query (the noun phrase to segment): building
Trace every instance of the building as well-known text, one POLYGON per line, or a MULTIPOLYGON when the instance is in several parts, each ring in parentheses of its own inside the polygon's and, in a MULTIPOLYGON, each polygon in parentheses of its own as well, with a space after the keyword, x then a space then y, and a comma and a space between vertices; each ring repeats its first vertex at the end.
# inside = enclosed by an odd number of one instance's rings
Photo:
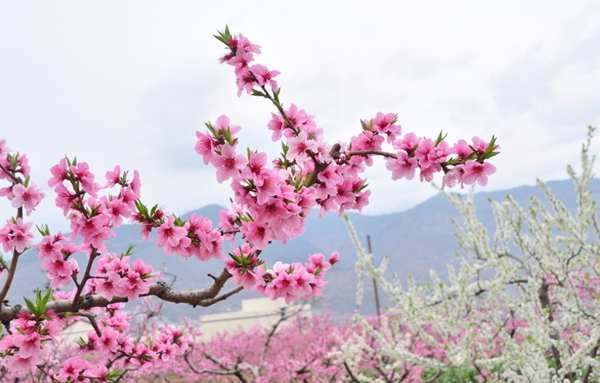
POLYGON ((59 342, 66 344, 75 344, 80 338, 87 339, 87 335, 90 331, 94 331, 94 329, 90 323, 86 320, 76 320, 67 326, 62 332, 59 336, 59 342))
POLYGON ((257 326, 265 327, 270 327, 280 320, 282 313, 288 315, 298 313, 298 315, 311 316, 311 304, 287 305, 283 299, 273 300, 266 298, 257 298, 252 299, 241 300, 241 311, 235 311, 205 315, 200 317, 200 323, 203 334, 202 338, 209 339, 217 333, 225 331, 229 332, 239 330, 251 328, 257 326))
MULTIPOLYGON (((237 311, 232 311, 205 315, 200 317, 200 323, 203 339, 209 339, 214 335, 220 332, 247 329, 257 326, 268 328, 272 326, 281 319, 282 314, 289 317, 296 315, 311 316, 311 308, 310 304, 287 305, 283 299, 273 300, 267 298, 243 299, 241 305, 241 310, 237 311)), ((59 337, 60 342, 66 344, 75 344, 80 338, 87 339, 87 334, 94 329, 87 319, 80 319, 73 322, 63 330, 59 337)))

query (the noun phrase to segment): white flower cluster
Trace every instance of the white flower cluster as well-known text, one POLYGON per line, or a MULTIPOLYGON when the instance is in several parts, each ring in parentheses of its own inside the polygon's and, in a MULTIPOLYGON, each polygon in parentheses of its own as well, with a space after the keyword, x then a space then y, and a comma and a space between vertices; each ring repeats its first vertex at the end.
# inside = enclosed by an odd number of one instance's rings
POLYGON ((600 223, 597 216, 597 204, 592 195, 594 156, 588 152, 595 129, 591 128, 581 153, 582 166, 579 173, 569 166, 567 171, 575 186, 576 202, 565 205, 542 181, 537 180, 545 199, 531 198, 527 208, 523 208, 509 195, 503 202, 491 202, 495 221, 495 230, 492 234, 477 217, 472 198, 456 194, 447 194, 463 218, 456 222, 459 264, 449 268, 447 281, 432 273, 430 282, 425 284, 409 280, 404 287, 398 279, 390 280, 385 276, 385 264, 375 265, 372 255, 364 249, 350 221, 344 217, 358 255, 356 269, 360 275, 374 278, 392 302, 391 307, 379 318, 356 317, 357 331, 336 355, 354 376, 355 381, 368 382, 425 381, 600 382, 600 223))

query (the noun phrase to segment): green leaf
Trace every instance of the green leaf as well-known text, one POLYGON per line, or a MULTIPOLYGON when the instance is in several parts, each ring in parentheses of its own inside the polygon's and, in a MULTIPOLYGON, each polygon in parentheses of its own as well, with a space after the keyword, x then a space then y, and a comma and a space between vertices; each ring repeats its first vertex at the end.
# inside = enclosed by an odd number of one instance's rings
POLYGON ((305 177, 303 184, 305 187, 309 187, 313 185, 316 181, 316 177, 314 173, 312 173, 307 177, 305 177))
POLYGON ((278 88, 277 90, 273 92, 274 96, 274 99, 277 104, 281 103, 280 102, 279 97, 281 90, 281 88, 278 88))
POLYGON ((288 145, 284 142, 282 142, 282 153, 284 157, 284 159, 287 155, 289 151, 289 145, 288 145))
POLYGON ((483 154, 483 158, 489 158, 488 156, 493 153, 495 148, 496 148, 496 137, 494 136, 493 135, 486 149, 483 154))
POLYGON ((224 31, 217 31, 217 34, 212 36, 214 37, 221 42, 227 46, 231 48, 230 46, 230 42, 232 38, 232 36, 229 29, 227 25, 226 24, 224 31))
POLYGON ((76 341, 77 344, 81 347, 85 346, 86 344, 87 346, 87 341, 82 337, 80 336, 76 341))
POLYGON ((50 231, 48 225, 42 225, 40 226, 36 225, 36 228, 40 234, 40 235, 45 236, 50 235, 50 231))
POLYGON ((133 255, 135 247, 135 245, 131 245, 130 243, 125 251, 124 253, 123 251, 123 256, 126 257, 133 255))
POLYGON ((108 373, 106 377, 109 382, 115 382, 119 380, 125 373, 125 371, 118 369, 113 369, 108 373))
POLYGON ((30 312, 36 314, 37 310, 37 308, 35 304, 30 300, 28 298, 24 297, 24 299, 26 306, 30 312))
POLYGON ((223 136, 227 142, 231 145, 235 144, 234 143, 231 131, 229 128, 222 130, 223 134, 223 136))
POLYGON ((140 201, 142 200, 136 200, 135 202, 136 208, 139 214, 143 216, 142 217, 146 219, 150 218, 148 214, 148 210, 146 206, 140 201))
POLYGON ((244 222, 251 222, 253 220, 251 216, 247 214, 243 214, 245 215, 240 215, 240 220, 244 222))
POLYGON ((446 134, 442 131, 441 130, 437 137, 435 142, 435 146, 439 145, 442 141, 444 141, 447 136, 447 132, 446 134))
POLYGON ((212 122, 205 122, 205 125, 209 131, 213 136, 213 137, 217 137, 216 132, 214 128, 211 123, 212 122))

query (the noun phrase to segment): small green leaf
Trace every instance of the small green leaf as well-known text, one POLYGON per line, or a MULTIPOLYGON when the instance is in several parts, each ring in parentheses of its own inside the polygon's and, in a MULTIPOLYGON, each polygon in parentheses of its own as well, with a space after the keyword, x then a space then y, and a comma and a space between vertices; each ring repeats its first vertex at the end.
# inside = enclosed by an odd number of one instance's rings
POLYGON ((132 245, 130 244, 122 255, 125 257, 127 257, 133 255, 135 247, 135 245, 132 245))
POLYGON ((29 299, 24 297, 24 300, 27 307, 29 311, 35 315, 37 315, 37 308, 35 304, 30 300, 29 299))
POLYGON ((125 373, 125 371, 118 369, 112 369, 106 376, 107 380, 110 382, 117 382, 125 373))
POLYGON ((445 133, 442 131, 441 130, 437 137, 435 142, 435 146, 439 145, 442 141, 444 141, 447 136, 447 133, 445 133))
POLYGON ((50 235, 50 231, 48 225, 42 225, 40 226, 36 225, 36 228, 39 233, 43 236, 47 236, 50 235))

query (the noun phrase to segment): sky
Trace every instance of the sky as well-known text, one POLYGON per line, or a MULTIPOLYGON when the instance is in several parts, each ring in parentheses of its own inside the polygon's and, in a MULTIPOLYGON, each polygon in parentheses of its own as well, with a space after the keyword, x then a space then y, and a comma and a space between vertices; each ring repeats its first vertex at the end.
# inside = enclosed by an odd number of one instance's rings
MULTIPOLYGON (((194 153, 195 131, 203 128, 203 123, 225 113, 241 127, 240 144, 274 154, 278 149, 266 127, 272 108, 263 100, 247 96, 237 97, 232 69, 216 62, 225 49, 211 36, 226 24, 263 47, 257 61, 281 72, 282 102, 295 103, 314 115, 328 142, 345 141, 360 131, 359 120, 382 112, 396 112, 404 131, 432 137, 444 129, 450 141, 461 138, 498 136, 503 153, 493 160, 498 170, 484 190, 503 189, 534 182, 536 177, 548 180, 566 178, 565 164, 576 163, 587 126, 600 124, 600 4, 596 1, 451 1, 278 1, 209 2, 193 1, 92 1, 0 1, 0 136, 14 149, 29 154, 34 180, 48 195, 33 217, 35 221, 64 227, 65 221, 53 203, 54 193, 46 186, 50 167, 66 154, 88 162, 99 178, 116 164, 142 172, 143 199, 180 213, 212 203, 226 204, 231 194, 227 184, 217 184, 213 171, 194 153)), ((436 193, 432 187, 415 181, 393 181, 381 161, 366 173, 373 194, 366 212, 372 214, 405 210, 436 193)), ((0 202, 0 215, 7 216, 13 212, 5 199, 0 202)))

